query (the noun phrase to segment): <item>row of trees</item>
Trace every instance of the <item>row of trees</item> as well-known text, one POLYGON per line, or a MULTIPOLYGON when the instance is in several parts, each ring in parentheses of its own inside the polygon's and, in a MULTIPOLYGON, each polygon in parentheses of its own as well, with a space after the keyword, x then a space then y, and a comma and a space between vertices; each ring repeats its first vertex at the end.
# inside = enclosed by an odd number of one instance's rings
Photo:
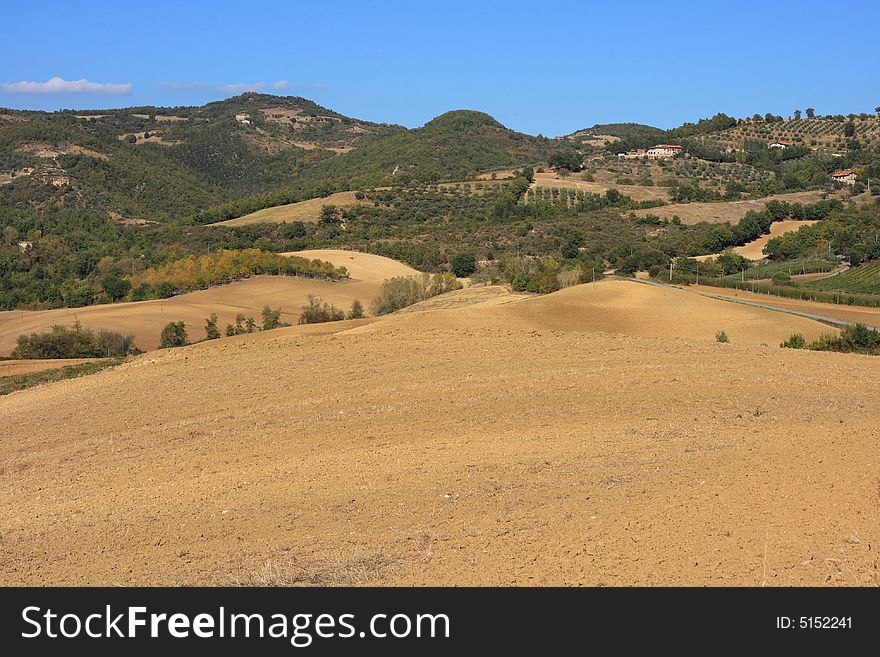
POLYGON ((124 356, 139 352, 134 344, 133 336, 105 330, 94 331, 83 327, 77 322, 71 327, 56 325, 48 332, 17 336, 16 348, 12 351, 12 358, 29 359, 97 358, 124 356))

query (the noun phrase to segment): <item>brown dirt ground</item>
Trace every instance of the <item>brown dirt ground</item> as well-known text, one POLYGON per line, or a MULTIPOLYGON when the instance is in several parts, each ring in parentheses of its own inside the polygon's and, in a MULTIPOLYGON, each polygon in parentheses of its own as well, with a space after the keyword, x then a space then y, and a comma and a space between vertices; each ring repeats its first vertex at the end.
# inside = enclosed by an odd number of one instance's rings
POLYGON ((807 301, 731 289, 699 285, 693 285, 690 289, 711 294, 736 298, 748 301, 763 303, 788 309, 820 315, 852 322, 862 323, 880 328, 880 308, 872 307, 853 306, 807 301))
POLYGON ((231 583, 611 585, 615 584, 798 585, 877 584, 880 529, 880 460, 876 458, 880 401, 868 382, 880 379, 880 358, 787 350, 749 343, 778 333, 770 321, 789 318, 674 291, 617 281, 572 288, 544 297, 509 299, 495 293, 484 304, 395 316, 331 335, 308 334, 302 326, 147 354, 110 371, 14 393, 0 399, 0 545, 0 584, 220 584, 231 583), (724 320, 734 342, 720 345, 706 339, 724 320), (610 334, 628 324, 643 335, 610 334))
POLYGON ((355 192, 339 192, 325 197, 317 198, 286 205, 268 208, 237 218, 220 222, 215 225, 239 226, 257 223, 286 222, 298 221, 311 222, 318 221, 322 206, 327 205, 335 205, 339 207, 346 207, 364 203, 355 199, 355 192))
POLYGON ((351 280, 331 282, 297 277, 260 276, 217 287, 176 296, 169 299, 39 311, 0 311, 0 355, 9 355, 19 334, 46 331, 56 324, 72 326, 77 320, 85 327, 95 330, 105 329, 135 335, 135 344, 142 350, 156 349, 161 331, 169 321, 185 321, 191 341, 204 337, 204 321, 212 312, 218 315, 221 332, 240 313, 254 317, 259 324, 263 307, 282 308, 282 321, 295 324, 309 294, 313 294, 346 311, 354 299, 359 299, 369 313, 369 303, 378 296, 383 279, 403 275, 421 275, 417 271, 394 260, 374 255, 332 250, 313 250, 289 254, 330 261, 349 269, 351 280))

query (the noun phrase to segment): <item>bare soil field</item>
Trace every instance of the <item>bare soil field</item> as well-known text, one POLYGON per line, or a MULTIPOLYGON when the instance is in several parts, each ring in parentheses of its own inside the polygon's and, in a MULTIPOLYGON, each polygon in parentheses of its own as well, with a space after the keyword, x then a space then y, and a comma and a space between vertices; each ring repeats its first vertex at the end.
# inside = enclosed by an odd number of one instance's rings
MULTIPOLYGON (((396 319, 396 325, 415 332, 430 329, 434 325, 489 329, 498 325, 524 331, 540 330, 614 333, 634 336, 714 342, 716 331, 725 330, 732 343, 776 346, 796 331, 811 339, 836 330, 831 327, 811 320, 701 297, 685 290, 644 285, 622 280, 605 280, 594 284, 574 286, 549 295, 537 296, 515 294, 493 295, 484 303, 470 304, 459 309, 407 314, 396 319)), ((378 322, 357 330, 365 333, 382 330, 382 324, 378 322)))
POLYGON ((214 225, 241 226, 256 223, 289 222, 295 221, 314 222, 319 219, 322 206, 327 205, 335 205, 339 207, 346 207, 364 203, 355 198, 355 192, 339 192, 325 197, 317 198, 286 205, 268 208, 240 217, 220 222, 214 225))
POLYGON ((213 313, 218 314, 220 331, 239 313, 254 317, 259 324, 263 306, 282 309, 281 321, 295 323, 310 293, 320 297, 346 311, 354 299, 359 299, 367 309, 386 278, 401 275, 419 275, 417 271, 396 261, 378 256, 344 251, 318 250, 288 254, 331 261, 349 269, 351 280, 332 282, 313 279, 292 277, 260 276, 220 286, 176 296, 169 299, 39 311, 0 311, 0 355, 8 355, 14 347, 17 336, 23 333, 48 331, 54 324, 73 325, 78 319, 83 326, 95 330, 104 329, 135 335, 135 344, 142 350, 156 349, 161 331, 169 321, 185 321, 191 340, 204 338, 204 320, 213 313))
POLYGON ((80 364, 97 361, 102 359, 90 358, 82 359, 32 359, 0 360, 0 378, 10 376, 15 376, 80 364))
POLYGON ((692 285, 689 289, 716 295, 763 303, 788 309, 819 315, 852 322, 861 323, 880 328, 880 308, 870 307, 854 306, 807 301, 731 289, 700 285, 692 285))
MULTIPOLYGON (((762 199, 754 199, 726 202, 698 202, 679 204, 672 204, 660 207, 634 211, 637 216, 645 216, 650 214, 671 220, 674 216, 678 216, 683 224, 694 224, 702 222, 717 223, 730 222, 735 224, 749 211, 762 211, 769 200, 777 200, 792 203, 814 203, 822 199, 823 192, 817 191, 807 191, 768 196, 762 199)), ((621 187, 620 192, 625 193, 621 187)))
POLYGON ((0 399, 1 584, 115 584, 652 585, 878 585, 880 459, 876 458, 880 401, 868 382, 880 379, 880 358, 764 347, 749 343, 776 335, 769 322, 786 316, 620 280, 507 302, 497 294, 483 304, 393 316, 331 335, 305 335, 296 327, 143 355, 110 371, 14 393, 0 399), (703 334, 725 326, 733 343, 717 345, 703 334), (643 335, 611 335, 626 325, 643 335))

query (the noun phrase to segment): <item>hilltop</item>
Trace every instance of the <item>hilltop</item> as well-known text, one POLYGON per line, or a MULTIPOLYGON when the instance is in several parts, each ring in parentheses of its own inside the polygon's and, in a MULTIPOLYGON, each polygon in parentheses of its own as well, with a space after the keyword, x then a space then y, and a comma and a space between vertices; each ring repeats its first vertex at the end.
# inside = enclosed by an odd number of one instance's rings
POLYGON ((638 136, 660 137, 665 133, 662 129, 643 124, 635 123, 612 123, 608 124, 596 124, 589 128, 585 128, 574 132, 564 138, 577 141, 590 138, 590 137, 607 135, 620 138, 626 138, 638 136))
POLYGON ((319 164, 304 173, 304 179, 320 180, 335 188, 353 188, 386 184, 393 182, 437 182, 445 180, 463 180, 490 169, 516 166, 545 160, 551 151, 552 144, 549 139, 535 137, 510 130, 485 113, 467 110, 457 110, 442 114, 421 127, 373 141, 353 151, 319 164))

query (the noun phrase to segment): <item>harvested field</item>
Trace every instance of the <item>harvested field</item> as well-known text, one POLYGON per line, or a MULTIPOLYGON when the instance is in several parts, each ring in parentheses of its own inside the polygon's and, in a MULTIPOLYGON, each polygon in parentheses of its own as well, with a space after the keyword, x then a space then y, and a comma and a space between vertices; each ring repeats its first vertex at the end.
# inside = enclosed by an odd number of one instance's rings
POLYGON ((810 204, 822 200, 823 192, 817 191, 808 191, 769 196, 762 199, 754 199, 726 202, 699 202, 679 204, 672 204, 660 207, 634 211, 637 216, 653 215, 671 220, 674 216, 678 216, 683 224, 694 224, 702 222, 717 223, 730 222, 735 224, 749 211, 762 211, 769 200, 777 200, 792 203, 810 204))
POLYGON ((104 329, 135 335, 135 344, 142 350, 156 349, 162 328, 170 321, 185 321, 191 341, 204 337, 204 320, 212 313, 218 314, 220 331, 239 313, 254 317, 259 324, 263 306, 282 309, 281 321, 295 323, 309 294, 314 294, 344 310, 348 309, 353 299, 359 299, 366 308, 377 295, 384 279, 400 275, 418 275, 417 271, 396 261, 374 255, 332 250, 315 250, 288 254, 329 261, 349 269, 351 280, 331 282, 322 280, 293 277, 260 276, 205 290, 201 290, 161 300, 112 304, 41 311, 0 311, 0 355, 8 355, 14 347, 17 336, 23 333, 48 331, 54 324, 73 325, 78 319, 83 326, 95 330, 104 329))
MULTIPOLYGON (((651 286, 620 280, 606 280, 593 284, 574 286, 549 295, 540 296, 518 295, 494 295, 485 302, 455 310, 408 314, 396 320, 396 325, 415 332, 429 329, 433 326, 481 328, 487 330, 497 325, 523 331, 540 330, 614 333, 634 336, 714 342, 716 331, 725 330, 733 343, 776 346, 794 332, 799 332, 812 339, 824 332, 834 332, 831 327, 811 320, 701 297, 680 289, 651 286)), ((383 330, 383 324, 377 323, 358 330, 365 333, 383 330)))
POLYGON ((72 365, 77 365, 102 360, 94 358, 85 358, 83 359, 28 359, 0 360, 0 378, 8 376, 15 376, 64 367, 72 365))
POLYGON ((328 196, 308 200, 296 203, 268 208, 240 217, 224 221, 213 225, 239 226, 257 223, 286 222, 298 221, 311 222, 317 221, 320 217, 321 209, 324 205, 335 205, 339 207, 346 207, 365 203, 355 198, 355 192, 339 192, 328 196))
POLYGON ((880 328, 880 308, 872 307, 855 306, 807 301, 732 289, 701 285, 693 285, 688 288, 705 293, 729 297, 771 305, 792 310, 814 314, 851 322, 861 323, 880 328))
POLYGON ((0 400, 0 435, 16 437, 0 443, 3 558, 0 573, 2 584, 181 584, 288 583, 418 585, 877 585, 876 550, 880 529, 877 394, 865 382, 880 379, 880 358, 760 347, 752 342, 777 336, 770 324, 786 316, 623 281, 608 281, 541 297, 502 301, 502 295, 467 307, 397 315, 333 335, 306 335, 297 327, 147 354, 106 372, 11 394, 0 400), (705 332, 726 327, 733 343, 711 343, 705 332))

